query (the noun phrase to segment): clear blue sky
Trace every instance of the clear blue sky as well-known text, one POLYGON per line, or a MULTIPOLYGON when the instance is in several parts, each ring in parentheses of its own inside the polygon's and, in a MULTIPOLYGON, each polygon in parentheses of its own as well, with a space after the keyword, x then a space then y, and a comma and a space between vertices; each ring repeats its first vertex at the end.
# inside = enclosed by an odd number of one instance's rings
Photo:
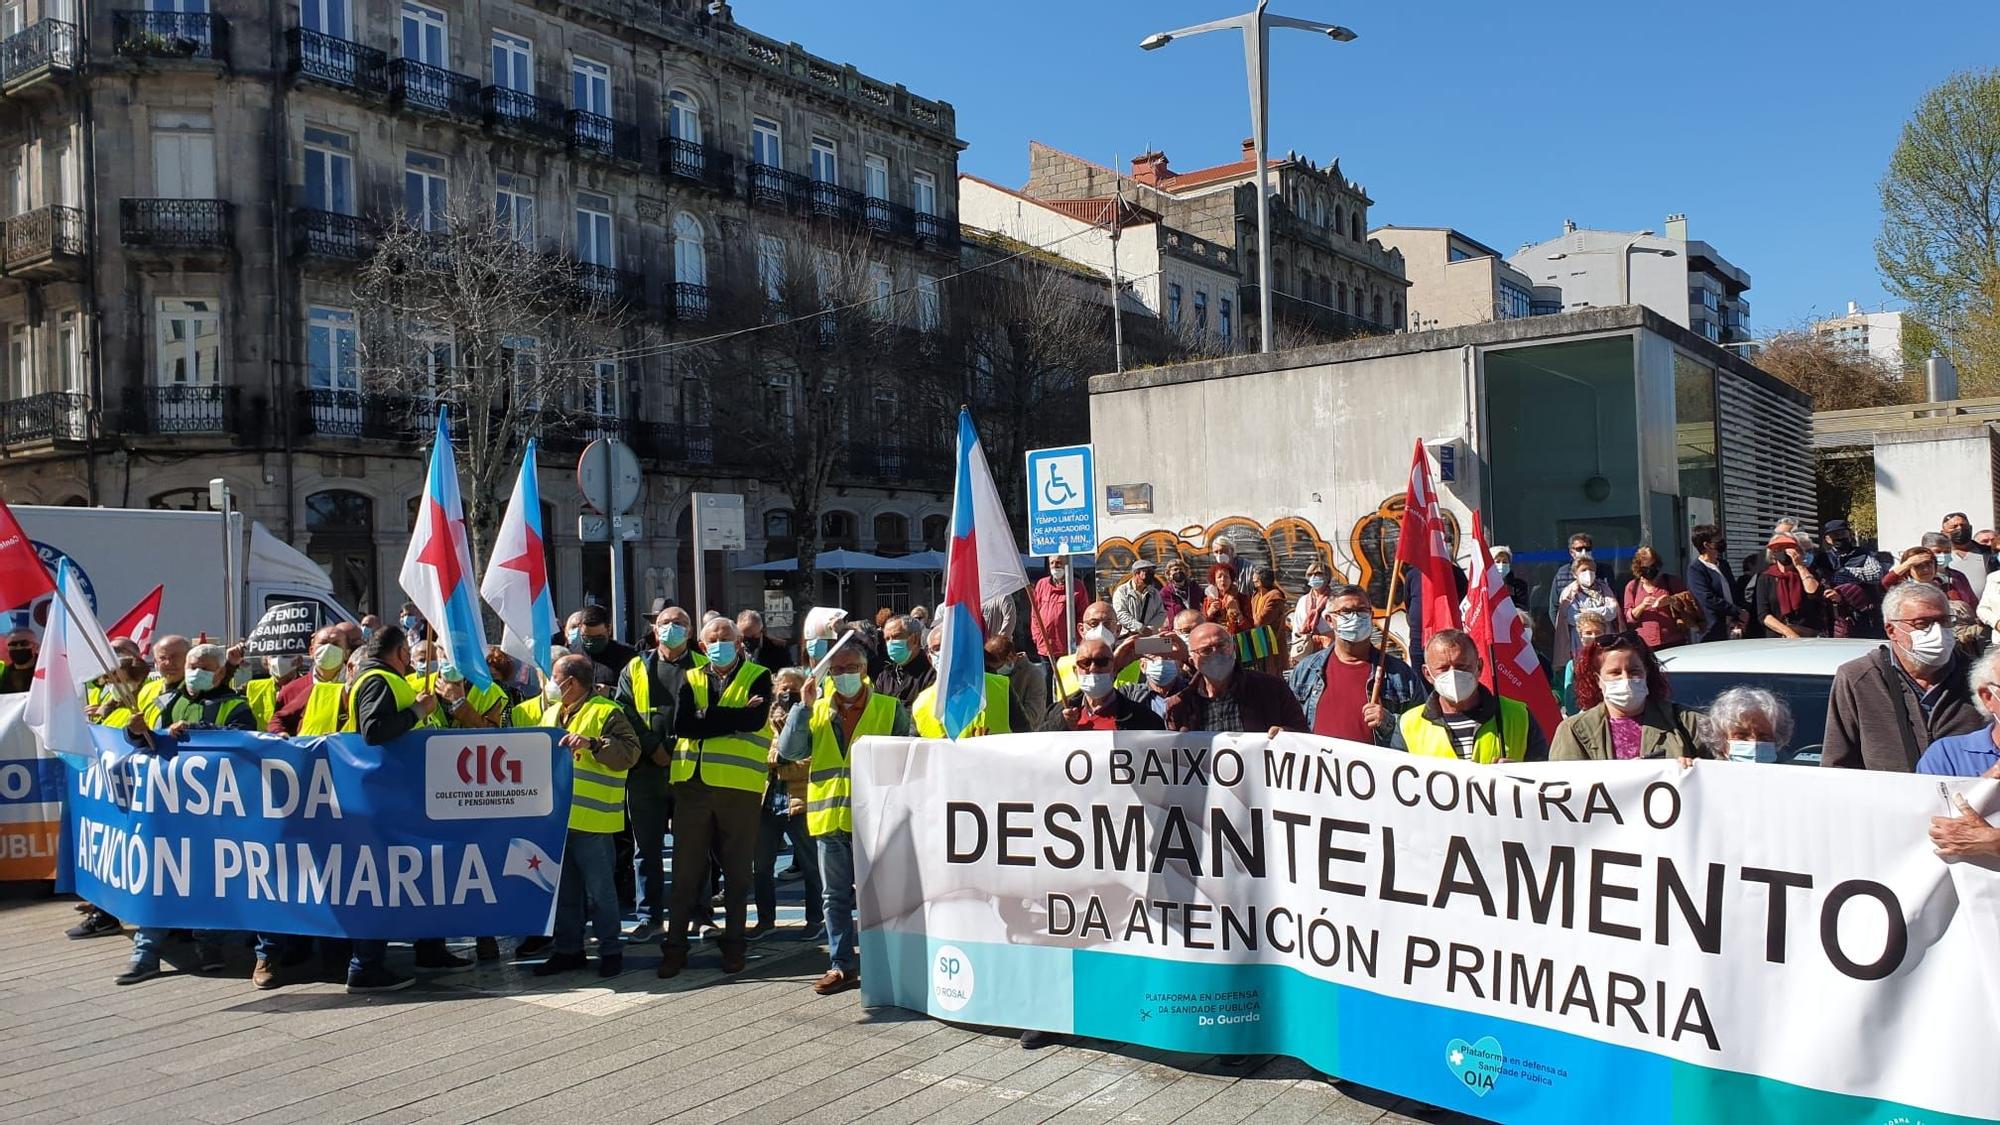
MULTIPOLYGON (((1713 5, 1632 0, 1414 0, 1375 4, 1274 0, 1273 11, 1352 26, 1361 38, 1344 46, 1296 31, 1273 33, 1271 149, 1340 160, 1375 199, 1374 224, 1450 225, 1505 252, 1558 233, 1565 217, 1596 228, 1660 230, 1667 213, 1687 212, 1691 232, 1752 274, 1752 328, 1759 334, 1844 308, 1850 298, 1871 307, 1885 300, 1871 248, 1880 222, 1877 186, 1904 120, 1923 92, 1956 70, 2000 65, 2000 4, 1987 0, 1918 0, 1896 5, 1839 0, 1751 0, 1713 5)), ((1136 45, 1144 35, 1247 10, 1250 0, 735 0, 739 22, 957 107, 963 170, 1013 186, 1024 182, 1030 138, 1106 163, 1157 147, 1184 170, 1232 159, 1249 128, 1240 41, 1214 33, 1144 53, 1136 45)))

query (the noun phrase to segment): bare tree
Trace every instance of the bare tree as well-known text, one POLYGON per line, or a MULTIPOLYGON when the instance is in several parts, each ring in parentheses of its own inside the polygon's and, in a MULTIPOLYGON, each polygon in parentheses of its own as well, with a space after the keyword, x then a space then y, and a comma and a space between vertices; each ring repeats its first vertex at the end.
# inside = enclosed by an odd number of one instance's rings
POLYGON ((531 436, 588 438, 621 410, 618 353, 641 343, 626 308, 640 299, 637 281, 619 271, 579 261, 573 254, 519 237, 487 207, 455 197, 440 212, 414 218, 401 212, 381 222, 376 250, 358 271, 353 287, 362 325, 359 348, 365 387, 402 406, 413 429, 424 434, 442 403, 451 413, 475 562, 487 557, 503 501, 531 436))
POLYGON ((710 416, 729 446, 716 456, 775 480, 791 505, 797 548, 797 612, 803 614, 812 604, 824 496, 844 469, 869 469, 874 476, 897 476, 917 372, 936 352, 941 314, 938 291, 904 290, 893 272, 893 251, 865 230, 815 224, 809 238, 797 224, 774 224, 766 229, 752 228, 741 250, 751 259, 727 274, 748 280, 719 303, 726 317, 705 365, 711 375, 710 416))

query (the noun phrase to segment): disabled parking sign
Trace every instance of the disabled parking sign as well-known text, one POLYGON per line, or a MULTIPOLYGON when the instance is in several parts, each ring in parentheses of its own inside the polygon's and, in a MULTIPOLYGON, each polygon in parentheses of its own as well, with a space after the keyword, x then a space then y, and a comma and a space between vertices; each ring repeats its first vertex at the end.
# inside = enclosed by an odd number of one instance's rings
POLYGON ((1040 558, 1066 554, 1092 554, 1096 551, 1097 537, 1093 447, 1087 444, 1028 451, 1026 455, 1028 498, 1028 553, 1040 558))

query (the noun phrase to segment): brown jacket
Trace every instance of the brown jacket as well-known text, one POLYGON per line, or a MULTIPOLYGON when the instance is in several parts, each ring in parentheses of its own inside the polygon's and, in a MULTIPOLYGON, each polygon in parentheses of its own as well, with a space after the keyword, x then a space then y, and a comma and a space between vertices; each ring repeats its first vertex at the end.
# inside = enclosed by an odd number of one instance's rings
POLYGON ((1982 730, 1986 723, 1978 714, 1967 687, 1968 659, 1959 653, 1941 674, 1941 694, 1927 716, 1914 690, 1885 645, 1873 652, 1845 663, 1836 671, 1830 695, 1821 766, 1913 773, 1922 751, 1939 738, 1982 730))
MULTIPOLYGON (((1642 727, 1640 759, 1713 757, 1699 737, 1698 724, 1702 713, 1664 699, 1649 698, 1638 719, 1642 727)), ((1549 761, 1613 760, 1615 756, 1607 704, 1601 703, 1562 721, 1551 743, 1549 761)))

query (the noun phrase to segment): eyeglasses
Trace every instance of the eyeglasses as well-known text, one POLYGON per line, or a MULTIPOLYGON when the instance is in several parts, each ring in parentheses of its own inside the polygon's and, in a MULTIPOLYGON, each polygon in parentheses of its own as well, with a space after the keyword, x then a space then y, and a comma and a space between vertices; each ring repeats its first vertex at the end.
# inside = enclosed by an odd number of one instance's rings
POLYGON ((1189 649, 1190 655, 1198 660, 1204 657, 1225 651, 1226 646, 1220 644, 1189 649))
POLYGON ((1100 657, 1098 658, 1078 658, 1075 662, 1075 667, 1082 670, 1096 670, 1109 669, 1111 662, 1109 658, 1100 657))
POLYGON ((1891 623, 1901 625, 1913 631, 1925 630, 1944 623, 1946 618, 1939 616, 1928 616, 1911 619, 1891 619, 1891 623))

